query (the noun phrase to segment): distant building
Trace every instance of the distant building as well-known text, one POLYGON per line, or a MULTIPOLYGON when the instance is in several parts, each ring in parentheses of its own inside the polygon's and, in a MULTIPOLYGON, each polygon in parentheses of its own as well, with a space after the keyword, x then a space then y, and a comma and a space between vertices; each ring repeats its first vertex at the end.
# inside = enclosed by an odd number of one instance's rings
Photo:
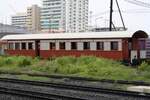
POLYGON ((13 26, 23 27, 26 28, 27 27, 26 24, 27 18, 27 14, 25 13, 17 13, 17 14, 12 16, 11 21, 13 26))
POLYGON ((41 27, 42 31, 49 32, 64 32, 65 30, 65 0, 43 0, 43 5, 41 11, 41 27))
POLYGON ((88 31, 88 0, 66 0, 66 32, 83 32, 88 31))
POLYGON ((12 16, 12 20, 10 21, 12 21, 12 25, 15 26, 27 28, 27 30, 28 30, 33 33, 35 33, 41 30, 40 25, 40 7, 39 7, 36 5, 32 5, 32 6, 27 8, 27 12, 25 13, 17 13, 16 15, 12 16))
POLYGON ((0 38, 5 35, 12 34, 29 34, 30 32, 25 28, 20 27, 11 25, 4 24, 0 23, 0 38))
POLYGON ((27 29, 32 32, 35 33, 41 30, 40 25, 40 7, 39 7, 36 5, 32 5, 32 6, 27 8, 27 19, 26 23, 27 25, 27 29))
MULTIPOLYGON (((3 24, 0 23, 0 38, 1 38, 6 35, 19 34, 30 34, 30 32, 25 28, 20 27, 16 26, 9 25, 3 24)), ((4 54, 4 50, 2 48, 2 43, 0 40, 0 55, 3 54, 4 54)))
POLYGON ((83 32, 88 31, 88 0, 43 0, 43 5, 41 13, 41 27, 43 31, 56 32, 83 32))
POLYGON ((33 33, 42 32, 47 32, 51 33, 58 32, 84 32, 88 31, 88 0, 43 0, 42 8, 38 7, 37 5, 33 5, 33 6, 27 8, 27 12, 22 14, 17 14, 13 16, 12 17, 12 25, 21 27, 25 27, 30 31, 33 33))

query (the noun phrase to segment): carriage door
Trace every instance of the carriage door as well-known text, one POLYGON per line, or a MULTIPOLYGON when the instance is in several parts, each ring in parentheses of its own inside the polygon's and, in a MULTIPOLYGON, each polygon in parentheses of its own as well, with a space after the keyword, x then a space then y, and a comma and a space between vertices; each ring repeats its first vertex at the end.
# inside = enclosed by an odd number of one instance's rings
POLYGON ((137 50, 131 50, 131 63, 132 61, 136 56, 136 60, 138 56, 138 54, 137 50))
POLYGON ((36 56, 40 56, 40 40, 36 40, 35 43, 35 48, 36 56))
POLYGON ((130 58, 131 64, 132 62, 132 60, 136 57, 137 60, 138 54, 137 50, 133 50, 132 47, 132 39, 130 39, 128 43, 129 56, 130 58))

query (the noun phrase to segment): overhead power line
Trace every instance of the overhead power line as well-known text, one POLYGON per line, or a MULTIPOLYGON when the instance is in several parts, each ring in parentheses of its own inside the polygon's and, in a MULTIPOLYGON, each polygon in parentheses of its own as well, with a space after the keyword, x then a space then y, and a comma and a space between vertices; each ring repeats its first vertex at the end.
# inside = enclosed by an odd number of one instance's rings
POLYGON ((143 7, 150 8, 150 4, 142 1, 136 0, 125 0, 126 2, 131 3, 135 5, 142 6, 143 7))
POLYGON ((16 9, 10 4, 8 4, 9 8, 15 13, 17 13, 16 9))
POLYGON ((97 13, 94 15, 91 16, 94 17, 99 17, 99 15, 104 15, 108 13, 109 11, 110 10, 105 10, 107 11, 97 13))
MULTIPOLYGON (((138 13, 150 13, 150 11, 149 10, 141 9, 128 9, 126 10, 122 10, 122 13, 133 13, 131 14, 138 13)), ((114 10, 114 12, 118 12, 118 10, 114 10)))
MULTIPOLYGON (((135 13, 140 13, 138 14, 143 13, 150 13, 150 11, 149 10, 141 9, 128 9, 124 10, 121 10, 123 14, 124 13, 130 13, 134 14, 135 13)), ((95 15, 91 17, 94 17, 98 18, 101 17, 103 15, 104 15, 103 11, 102 13, 98 13, 95 15)), ((113 10, 114 13, 119 11, 117 10, 113 10)), ((107 14, 110 12, 108 11, 106 11, 105 14, 107 14)))

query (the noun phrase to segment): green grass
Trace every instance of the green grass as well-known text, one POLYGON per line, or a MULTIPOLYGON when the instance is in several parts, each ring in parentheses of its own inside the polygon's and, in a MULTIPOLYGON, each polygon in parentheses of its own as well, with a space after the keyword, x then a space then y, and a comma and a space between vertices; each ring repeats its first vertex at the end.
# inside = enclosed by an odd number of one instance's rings
POLYGON ((2 74, 1 73, 0 78, 7 78, 18 79, 25 80, 38 81, 43 81, 47 82, 51 80, 50 79, 45 77, 40 77, 30 76, 23 74, 25 75, 16 75, 6 74, 2 74))
MULTIPOLYGON (((149 81, 150 83, 150 75, 149 70, 150 72, 150 66, 148 63, 144 62, 137 68, 128 67, 123 65, 119 62, 102 58, 98 58, 91 56, 83 56, 78 58, 74 57, 62 57, 53 59, 45 60, 41 60, 38 58, 25 57, 21 56, 7 57, 1 56, 0 59, 0 72, 11 73, 30 73, 35 74, 33 73, 40 74, 50 74, 48 75, 57 74, 61 75, 78 76, 92 78, 100 79, 104 79, 123 80, 138 80, 149 81)), ((22 76, 26 78, 28 76, 22 76)))

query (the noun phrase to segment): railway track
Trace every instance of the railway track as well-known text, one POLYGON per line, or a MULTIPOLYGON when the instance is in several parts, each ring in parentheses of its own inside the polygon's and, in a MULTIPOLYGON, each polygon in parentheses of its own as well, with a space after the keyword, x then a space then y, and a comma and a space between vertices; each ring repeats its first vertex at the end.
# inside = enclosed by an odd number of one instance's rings
MULTIPOLYGON (((30 85, 36 86, 47 87, 47 88, 51 87, 55 88, 60 89, 79 91, 95 93, 100 94, 114 95, 116 96, 125 97, 140 98, 145 100, 149 100, 150 98, 150 94, 146 93, 133 92, 127 91, 117 90, 101 88, 83 86, 67 84, 57 83, 44 82, 28 81, 15 79, 1 78, 0 77, 0 82, 8 83, 13 84, 11 83, 15 84, 30 85)), ((63 95, 52 94, 48 94, 42 93, 38 91, 38 92, 18 90, 16 88, 15 90, 11 89, 9 91, 9 88, 6 88, 7 91, 8 89, 8 92, 11 92, 12 90, 14 91, 18 91, 14 93, 19 93, 19 96, 21 92, 21 95, 33 96, 36 97, 36 96, 40 98, 56 100, 59 98, 65 98, 62 100, 86 100, 82 98, 76 98, 69 96, 68 97, 63 95), (29 94, 33 94, 34 95, 29 95, 29 94), (53 99, 51 98, 49 97, 53 97, 53 99)), ((5 90, 5 89, 4 87, 0 87, 0 90, 5 90)))
MULTIPOLYGON (((131 81, 121 80, 117 80, 103 79, 100 80, 96 79, 81 77, 68 76, 54 75, 38 75, 36 76, 41 76, 50 78, 54 78, 59 79, 66 78, 77 81, 77 80, 79 81, 83 81, 96 82, 100 82, 113 83, 122 84, 135 85, 139 85, 142 86, 140 85, 145 86, 150 86, 150 82, 138 81, 131 81)), ((35 76, 37 75, 29 74, 29 76, 35 76)))
MULTIPOLYGON (((140 85, 145 86, 150 86, 150 82, 138 81, 131 81, 121 80, 117 80, 103 79, 100 80, 96 79, 82 77, 70 76, 55 75, 50 75, 40 74, 36 74, 22 73, 11 73, 9 74, 15 75, 26 75, 31 76, 35 77, 33 76, 38 77, 44 77, 58 79, 68 79, 78 81, 82 81, 97 82, 102 82, 113 83, 122 84, 126 84, 131 85, 129 84, 133 85, 137 85, 138 87, 138 85, 142 86, 140 85)), ((7 74, 9 73, 2 72, 4 73, 0 73, 3 74, 7 74)))
POLYGON ((0 94, 4 94, 16 96, 21 96, 22 98, 22 96, 27 98, 27 97, 32 99, 35 100, 33 99, 40 100, 84 100, 86 99, 77 98, 79 97, 74 97, 67 95, 55 94, 47 93, 43 93, 38 91, 38 92, 28 90, 30 91, 28 91, 19 89, 15 89, 7 87, 4 87, 0 86, 0 94))

